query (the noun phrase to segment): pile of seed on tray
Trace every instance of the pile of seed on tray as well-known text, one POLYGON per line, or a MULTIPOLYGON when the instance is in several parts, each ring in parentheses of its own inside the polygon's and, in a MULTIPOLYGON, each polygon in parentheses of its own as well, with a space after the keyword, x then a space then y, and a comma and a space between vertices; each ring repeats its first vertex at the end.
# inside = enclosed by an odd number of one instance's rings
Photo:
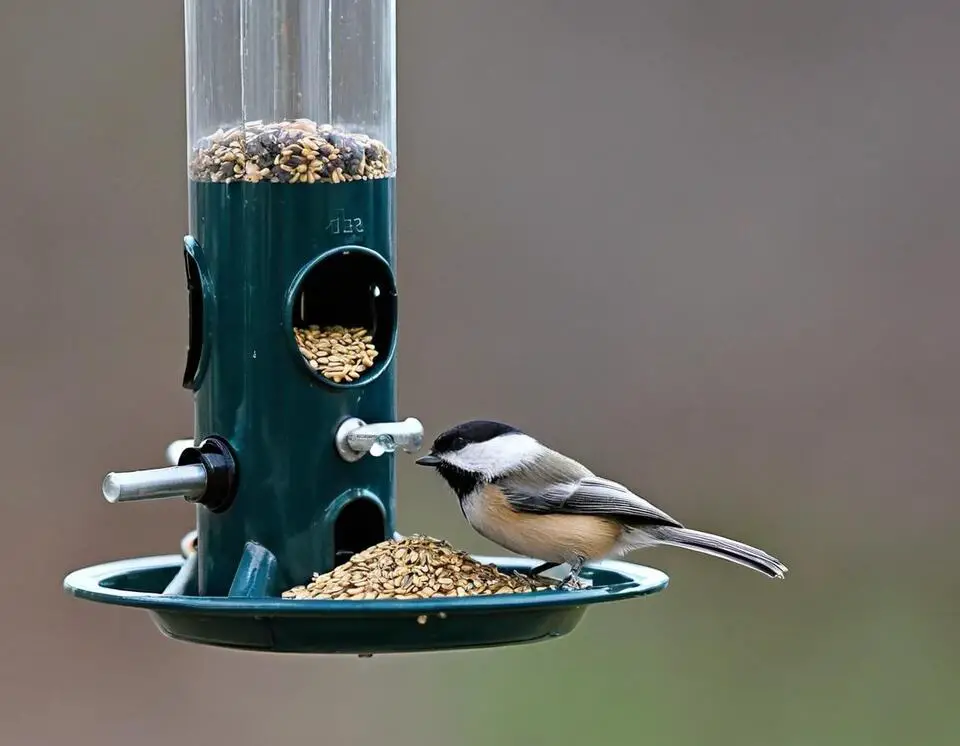
POLYGON ((350 560, 324 575, 315 574, 310 582, 283 592, 282 597, 288 599, 325 599, 348 600, 375 599, 410 599, 526 593, 554 588, 555 584, 544 578, 531 578, 516 572, 504 573, 493 565, 480 563, 463 552, 453 549, 449 543, 426 536, 416 535, 397 540, 393 539, 382 542, 354 555, 350 560))
POLYGON ((322 328, 317 325, 312 325, 307 328, 295 328, 294 333, 299 350, 306 363, 315 371, 336 383, 355 381, 359 379, 362 374, 370 369, 379 353, 373 343, 373 338, 364 327, 345 327, 337 325, 322 328))
POLYGON ((195 181, 230 183, 237 181, 298 184, 337 183, 384 178, 394 174, 392 156, 384 143, 361 133, 352 133, 328 124, 318 124, 310 119, 265 123, 261 121, 251 122, 227 130, 221 129, 196 143, 189 167, 190 178, 195 181))

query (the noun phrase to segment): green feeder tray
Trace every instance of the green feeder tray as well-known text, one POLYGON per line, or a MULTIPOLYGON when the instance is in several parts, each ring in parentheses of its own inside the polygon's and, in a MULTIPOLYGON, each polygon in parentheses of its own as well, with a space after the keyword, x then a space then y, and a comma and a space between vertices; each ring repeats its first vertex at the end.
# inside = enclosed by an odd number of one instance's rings
MULTIPOLYGON (((197 597, 188 580, 177 595, 165 593, 181 572, 190 577, 189 568, 197 556, 166 555, 116 561, 75 571, 65 578, 65 588, 77 598, 147 610, 162 633, 176 640, 250 651, 371 655, 378 654, 480 648, 537 642, 562 637, 574 629, 590 605, 653 594, 668 586, 668 576, 657 570, 621 561, 608 561, 586 567, 581 577, 592 585, 581 590, 548 590, 526 594, 410 600, 295 600, 276 597, 197 597)), ((476 556, 477 561, 494 564, 503 571, 531 569, 536 563, 525 558, 476 556)), ((252 575, 256 575, 258 548, 247 547, 252 575)))

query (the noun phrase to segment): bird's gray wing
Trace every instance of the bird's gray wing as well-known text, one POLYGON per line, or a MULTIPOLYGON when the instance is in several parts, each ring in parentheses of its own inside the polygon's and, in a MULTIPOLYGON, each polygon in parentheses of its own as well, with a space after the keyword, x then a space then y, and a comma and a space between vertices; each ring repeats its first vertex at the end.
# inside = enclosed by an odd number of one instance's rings
POLYGON ((515 510, 533 513, 560 513, 616 517, 627 524, 646 525, 665 525, 682 527, 681 523, 619 483, 592 475, 584 476, 574 481, 556 483, 545 489, 541 485, 551 483, 526 479, 524 474, 515 474, 497 483, 506 498, 515 510))

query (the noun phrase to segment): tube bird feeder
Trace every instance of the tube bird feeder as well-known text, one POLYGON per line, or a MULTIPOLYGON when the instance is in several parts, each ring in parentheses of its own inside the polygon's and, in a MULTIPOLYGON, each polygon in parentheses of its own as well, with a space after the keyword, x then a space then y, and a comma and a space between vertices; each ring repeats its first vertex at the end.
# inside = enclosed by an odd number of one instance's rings
MULTIPOLYGON (((623 562, 606 562, 585 572, 592 588, 499 597, 350 600, 285 599, 281 591, 338 566, 365 548, 396 536, 396 453, 417 453, 425 436, 420 420, 397 415, 395 361, 398 333, 396 266, 396 181, 398 170, 396 127, 395 0, 185 0, 189 232, 183 243, 189 322, 183 386, 193 393, 195 437, 169 445, 167 467, 106 475, 102 495, 113 504, 179 497, 196 505, 196 529, 177 554, 116 561, 74 571, 63 581, 67 591, 82 599, 146 609, 163 632, 176 639, 233 648, 280 652, 361 654, 479 647, 549 639, 571 631, 590 604, 656 592, 667 585, 665 574, 623 562)), ((532 568, 537 562, 523 558, 478 558, 506 569, 532 568)))

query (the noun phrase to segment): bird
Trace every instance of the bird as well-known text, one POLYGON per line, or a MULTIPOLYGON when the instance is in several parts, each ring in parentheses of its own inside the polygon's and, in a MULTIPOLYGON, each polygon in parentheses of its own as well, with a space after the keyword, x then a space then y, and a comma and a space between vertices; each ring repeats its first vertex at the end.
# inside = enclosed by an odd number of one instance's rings
POLYGON ((487 539, 515 553, 539 559, 542 563, 526 571, 532 577, 567 563, 571 569, 558 586, 561 590, 582 588, 581 572, 588 562, 619 558, 634 550, 661 545, 679 547, 718 557, 745 566, 772 578, 783 579, 788 569, 781 561, 766 552, 742 542, 687 527, 622 484, 595 474, 581 463, 549 447, 514 426, 495 420, 468 420, 443 431, 434 440, 429 452, 415 461, 417 465, 434 468, 458 498, 461 511, 472 528, 487 539))

